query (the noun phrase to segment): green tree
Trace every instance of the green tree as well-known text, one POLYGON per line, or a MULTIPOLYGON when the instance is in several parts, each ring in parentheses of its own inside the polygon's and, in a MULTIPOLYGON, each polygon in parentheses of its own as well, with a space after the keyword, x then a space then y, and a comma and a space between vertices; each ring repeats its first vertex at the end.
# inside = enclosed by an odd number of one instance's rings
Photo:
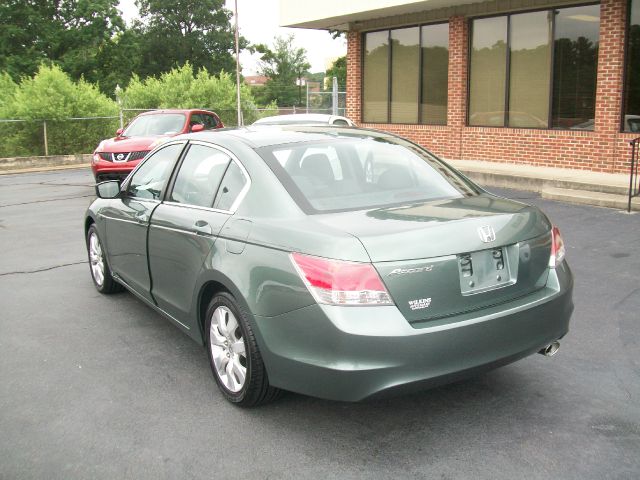
MULTIPOLYGON (((28 122, 8 124, 3 130, 0 145, 0 156, 43 155, 43 121, 47 120, 47 137, 50 154, 86 153, 93 150, 100 139, 112 135, 116 128, 118 109, 115 102, 103 95, 95 86, 84 81, 73 82, 70 77, 57 66, 49 67, 42 65, 33 78, 24 78, 0 109, 0 118, 21 119, 28 122), (81 117, 106 117, 116 118, 76 121, 67 119, 81 117)), ((3 85, 7 83, 5 75, 0 80, 3 85)))
MULTIPOLYGON (((188 63, 181 67, 173 69, 157 78, 152 77, 142 80, 136 75, 122 94, 123 106, 129 108, 149 109, 158 108, 205 108, 215 111, 221 118, 225 125, 235 125, 237 121, 235 76, 222 71, 217 75, 213 75, 201 68, 194 76, 194 68, 188 63)), ((252 123, 258 117, 254 98, 250 86, 241 85, 241 102, 244 118, 246 124, 252 123)))
MULTIPOLYGON (((136 0, 144 24, 137 25, 144 32, 141 41, 141 60, 137 72, 142 78, 167 72, 173 68, 182 66, 188 62, 196 69, 205 68, 210 72, 216 74, 222 71, 235 71, 234 50, 234 32, 230 22, 232 13, 224 7, 224 0, 136 0)), ((241 36, 239 48, 244 49, 249 43, 241 36)))
POLYGON ((13 81, 11 77, 7 72, 2 72, 4 73, 0 73, 0 118, 3 118, 3 113, 6 109, 9 103, 13 102, 13 96, 17 89, 17 84, 13 81))
MULTIPOLYGON (((331 83, 332 81, 332 77, 336 76, 339 89, 343 89, 346 88, 347 69, 346 56, 343 56, 336 59, 333 63, 331 67, 327 70, 325 74, 325 78, 328 78, 331 83)), ((330 84, 328 88, 331 88, 330 84)))
POLYGON ((113 36, 124 29, 124 23, 117 8, 118 0, 6 0, 0 3, 0 70, 8 72, 14 80, 18 80, 23 76, 33 76, 42 62, 60 65, 73 79, 85 78, 90 81, 96 81, 101 73, 101 66, 97 57, 102 48, 112 41, 113 36))
POLYGON ((265 76, 269 79, 265 85, 262 100, 266 102, 274 101, 280 106, 302 105, 302 94, 300 80, 308 71, 310 65, 306 59, 306 49, 294 47, 294 36, 290 35, 286 38, 276 36, 272 49, 264 45, 256 45, 256 50, 262 54, 260 62, 260 74, 265 76))

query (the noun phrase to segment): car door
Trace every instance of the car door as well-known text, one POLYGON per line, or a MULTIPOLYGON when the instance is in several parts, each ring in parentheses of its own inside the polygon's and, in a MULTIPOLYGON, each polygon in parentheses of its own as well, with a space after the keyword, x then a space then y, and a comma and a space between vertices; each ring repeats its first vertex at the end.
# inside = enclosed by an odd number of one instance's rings
POLYGON ((164 202, 155 210, 151 219, 149 234, 149 262, 153 286, 152 292, 158 306, 189 329, 188 319, 197 278, 205 260, 212 250, 218 248, 217 238, 220 231, 232 214, 234 204, 222 199, 229 194, 217 193, 225 190, 223 178, 227 178, 229 172, 239 168, 237 162, 228 151, 206 143, 192 141, 175 175, 164 202))
POLYGON ((136 169, 125 185, 123 195, 114 208, 109 209, 105 216, 106 228, 106 240, 108 248, 109 260, 112 271, 131 288, 144 298, 152 300, 150 292, 150 278, 147 257, 147 232, 150 218, 155 208, 160 204, 160 200, 174 166, 186 143, 182 141, 169 144, 158 150, 136 169))

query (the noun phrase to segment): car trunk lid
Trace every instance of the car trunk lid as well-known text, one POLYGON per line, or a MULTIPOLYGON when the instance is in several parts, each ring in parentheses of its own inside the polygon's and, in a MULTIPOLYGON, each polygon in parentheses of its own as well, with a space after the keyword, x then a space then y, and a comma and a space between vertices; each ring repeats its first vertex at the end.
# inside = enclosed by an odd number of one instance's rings
POLYGON ((416 204, 405 206, 322 216, 321 221, 351 233, 361 241, 394 301, 409 322, 415 322, 445 317, 505 302, 532 292, 544 286, 547 279, 551 239, 549 222, 537 208, 485 194, 478 196, 416 204))

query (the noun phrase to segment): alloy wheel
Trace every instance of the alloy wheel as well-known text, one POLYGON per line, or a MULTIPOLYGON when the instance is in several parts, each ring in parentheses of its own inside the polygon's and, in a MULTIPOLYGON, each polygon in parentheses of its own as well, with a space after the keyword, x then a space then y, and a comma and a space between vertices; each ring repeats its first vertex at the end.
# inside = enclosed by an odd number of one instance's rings
POLYGON ((211 354, 217 376, 226 389, 233 393, 239 392, 244 387, 247 371, 247 365, 246 348, 241 329, 236 318, 229 308, 220 305, 212 314, 209 333, 211 354))
POLYGON ((93 277, 97 285, 101 287, 104 283, 104 262, 102 250, 99 239, 96 233, 92 232, 89 238, 89 252, 90 266, 93 277))

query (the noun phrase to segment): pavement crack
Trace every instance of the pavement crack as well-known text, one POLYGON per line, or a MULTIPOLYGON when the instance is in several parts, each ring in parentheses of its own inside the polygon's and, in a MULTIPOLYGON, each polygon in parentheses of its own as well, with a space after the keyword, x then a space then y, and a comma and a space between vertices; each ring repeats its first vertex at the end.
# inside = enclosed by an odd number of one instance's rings
POLYGON ((90 195, 83 195, 77 196, 67 197, 52 199, 40 200, 28 202, 18 203, 12 204, 0 205, 0 208, 5 208, 10 207, 27 205, 41 203, 45 203, 49 202, 69 200, 81 198, 87 198, 96 196, 92 194, 90 195))
POLYGON ((12 275, 29 274, 37 273, 66 267, 71 266, 79 265, 89 263, 85 260, 83 261, 73 262, 51 266, 49 267, 44 267, 39 269, 20 271, 14 271, 10 272, 0 273, 0 277, 12 275))

